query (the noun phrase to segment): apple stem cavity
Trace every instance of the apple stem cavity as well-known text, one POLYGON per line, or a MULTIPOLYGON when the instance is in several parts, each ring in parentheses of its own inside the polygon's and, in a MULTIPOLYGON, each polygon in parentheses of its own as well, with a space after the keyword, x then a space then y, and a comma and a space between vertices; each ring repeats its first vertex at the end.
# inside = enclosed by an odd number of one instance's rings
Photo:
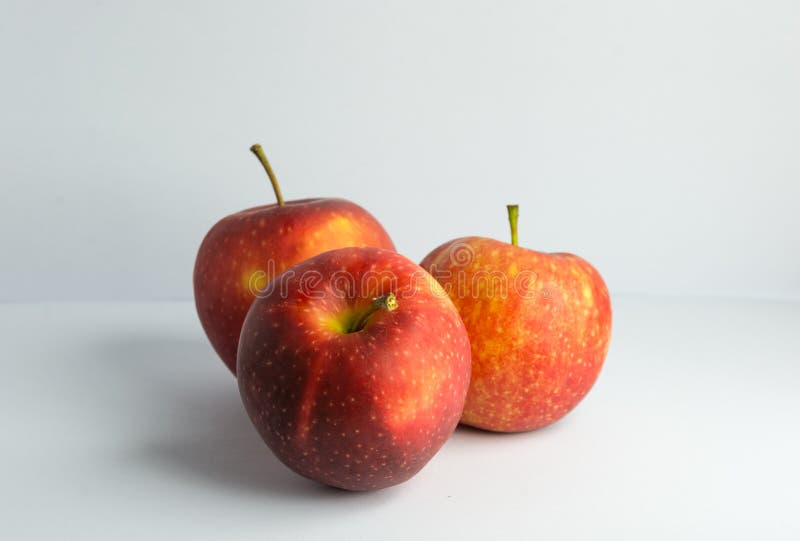
POLYGON ((374 313, 382 309, 391 312, 398 308, 398 303, 396 297, 392 292, 387 294, 373 299, 371 306, 358 317, 354 319, 347 332, 352 333, 358 332, 364 329, 374 313))
POLYGON ((518 205, 507 205, 508 216, 511 232, 511 244, 517 247, 518 243, 518 223, 519 209, 518 205))
POLYGON ((256 156, 264 168, 269 178, 276 197, 278 206, 283 206, 284 202, 278 182, 275 174, 260 144, 255 144, 250 147, 251 152, 256 155, 256 156))

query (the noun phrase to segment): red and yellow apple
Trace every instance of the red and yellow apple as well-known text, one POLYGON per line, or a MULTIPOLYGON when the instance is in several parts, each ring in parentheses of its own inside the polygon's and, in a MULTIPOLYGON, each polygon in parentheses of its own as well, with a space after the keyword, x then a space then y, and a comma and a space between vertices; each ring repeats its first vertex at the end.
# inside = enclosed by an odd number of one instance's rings
POLYGON ((282 462, 300 475, 347 490, 376 490, 405 481, 418 472, 441 447, 457 425, 462 412, 470 375, 470 343, 458 311, 438 283, 418 265, 393 251, 375 248, 346 248, 324 253, 289 268, 270 283, 254 302, 246 318, 239 343, 237 377, 245 409, 268 446, 282 462))
POLYGON ((423 259, 421 265, 438 279, 458 309, 470 336, 472 355, 471 382, 462 418, 462 423, 487 430, 509 432, 533 430, 556 422, 575 407, 589 391, 599 374, 608 349, 611 329, 611 307, 608 291, 599 273, 584 259, 568 253, 544 253, 517 246, 517 206, 509 205, 512 234, 512 244, 481 237, 459 238, 439 246, 423 259))
POLYGON ((227 367, 235 374, 239 337, 244 319, 256 295, 270 280, 290 266, 325 251, 352 246, 373 246, 395 250, 392 241, 379 222, 365 210, 352 202, 340 199, 308 199, 284 202, 274 174, 260 146, 254 144, 251 149, 259 159, 269 175, 277 200, 276 204, 255 207, 227 216, 215 224, 204 238, 198 252, 194 269, 194 292, 197 311, 202 325, 212 345, 227 367))

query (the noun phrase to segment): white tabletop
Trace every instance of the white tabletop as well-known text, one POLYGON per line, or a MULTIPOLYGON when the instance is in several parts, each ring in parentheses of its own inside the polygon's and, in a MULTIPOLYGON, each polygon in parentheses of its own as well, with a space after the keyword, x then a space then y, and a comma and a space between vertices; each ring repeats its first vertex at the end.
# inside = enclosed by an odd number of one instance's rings
POLYGON ((553 427, 527 434, 499 435, 461 428, 420 474, 405 484, 374 493, 348 493, 323 487, 287 471, 270 453, 251 426, 241 406, 235 381, 209 347, 190 303, 132 304, 0 304, 2 463, 0 536, 6 539, 277 539, 288 538, 485 539, 496 538, 554 539, 799 538, 800 432, 800 304, 648 298, 617 298, 611 351, 596 387, 574 412, 553 427))

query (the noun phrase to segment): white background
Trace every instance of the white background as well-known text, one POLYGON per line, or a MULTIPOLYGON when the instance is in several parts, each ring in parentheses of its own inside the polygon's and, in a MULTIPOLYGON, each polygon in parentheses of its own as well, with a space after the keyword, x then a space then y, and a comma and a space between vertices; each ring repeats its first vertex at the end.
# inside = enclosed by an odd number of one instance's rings
POLYGON ((262 142, 281 180, 285 197, 334 196, 352 199, 377 215, 404 253, 417 261, 440 242, 462 235, 507 236, 504 204, 521 204, 521 244, 541 251, 573 251, 597 265, 614 293, 655 293, 800 299, 800 151, 800 4, 793 1, 718 1, 404 2, 91 2, 2 2, 0 10, 0 184, 0 300, 190 299, 193 259, 202 236, 222 215, 273 200, 263 171, 247 150, 252 142, 262 142))
POLYGON ((800 316, 797 303, 615 298, 615 333, 607 362, 595 388, 571 414, 549 428, 522 434, 496 434, 460 427, 425 468, 407 483, 373 493, 347 493, 314 483, 289 471, 269 452, 244 413, 235 382, 206 342, 190 303, 0 304, 0 341, 7 364, 0 382, 0 463, 5 467, 0 485, 0 515, 5 539, 254 541, 311 540, 585 540, 797 540, 800 536, 798 502, 800 439, 798 432, 800 316))
POLYGON ((745 1, 401 2, 31 2, 0 0, 0 302, 0 326, 0 524, 8 539, 452 539, 799 539, 800 366, 800 3, 788 0, 745 1), (381 220, 401 251, 417 261, 442 241, 467 234, 507 238, 505 203, 521 204, 520 241, 529 248, 579 253, 599 268, 613 293, 614 329, 608 358, 596 386, 575 411, 551 428, 524 434, 496 435, 461 427, 417 477, 395 488, 359 495, 328 489, 291 473, 268 452, 242 409, 235 383, 204 337, 190 297, 195 250, 211 224, 226 214, 273 200, 268 181, 247 147, 262 142, 289 198, 340 196, 361 204, 381 220))

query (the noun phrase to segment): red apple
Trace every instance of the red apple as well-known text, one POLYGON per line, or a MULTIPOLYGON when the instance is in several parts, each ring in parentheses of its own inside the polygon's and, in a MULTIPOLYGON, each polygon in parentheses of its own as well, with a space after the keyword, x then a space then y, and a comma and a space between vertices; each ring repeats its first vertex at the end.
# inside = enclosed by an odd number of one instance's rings
POLYGON ((325 251, 350 246, 373 246, 395 250, 392 241, 378 221, 364 209, 351 202, 340 199, 308 199, 284 202, 274 174, 260 146, 255 144, 251 149, 259 159, 269 175, 278 203, 249 209, 227 216, 214 225, 205 237, 198 251, 194 269, 194 291, 196 306, 201 323, 213 347, 230 370, 236 374, 236 357, 240 332, 247 312, 257 293, 274 277, 290 266, 325 251))
POLYGON ((421 265, 438 279, 457 307, 470 336, 472 351, 472 375, 462 419, 463 423, 488 430, 505 432, 526 431, 546 426, 560 419, 577 405, 595 383, 608 349, 611 327, 611 309, 608 291, 599 273, 585 260, 568 253, 543 253, 517 246, 517 206, 509 206, 512 235, 512 245, 482 237, 465 237, 442 244, 423 259, 421 265))
POLYGON ((392 251, 374 248, 347 248, 324 253, 288 269, 271 283, 253 304, 245 320, 238 351, 238 384, 247 413, 269 447, 282 462, 300 475, 349 491, 377 489, 404 482, 420 470, 451 435, 461 415, 470 377, 470 342, 456 308, 435 280, 412 261, 392 251))

